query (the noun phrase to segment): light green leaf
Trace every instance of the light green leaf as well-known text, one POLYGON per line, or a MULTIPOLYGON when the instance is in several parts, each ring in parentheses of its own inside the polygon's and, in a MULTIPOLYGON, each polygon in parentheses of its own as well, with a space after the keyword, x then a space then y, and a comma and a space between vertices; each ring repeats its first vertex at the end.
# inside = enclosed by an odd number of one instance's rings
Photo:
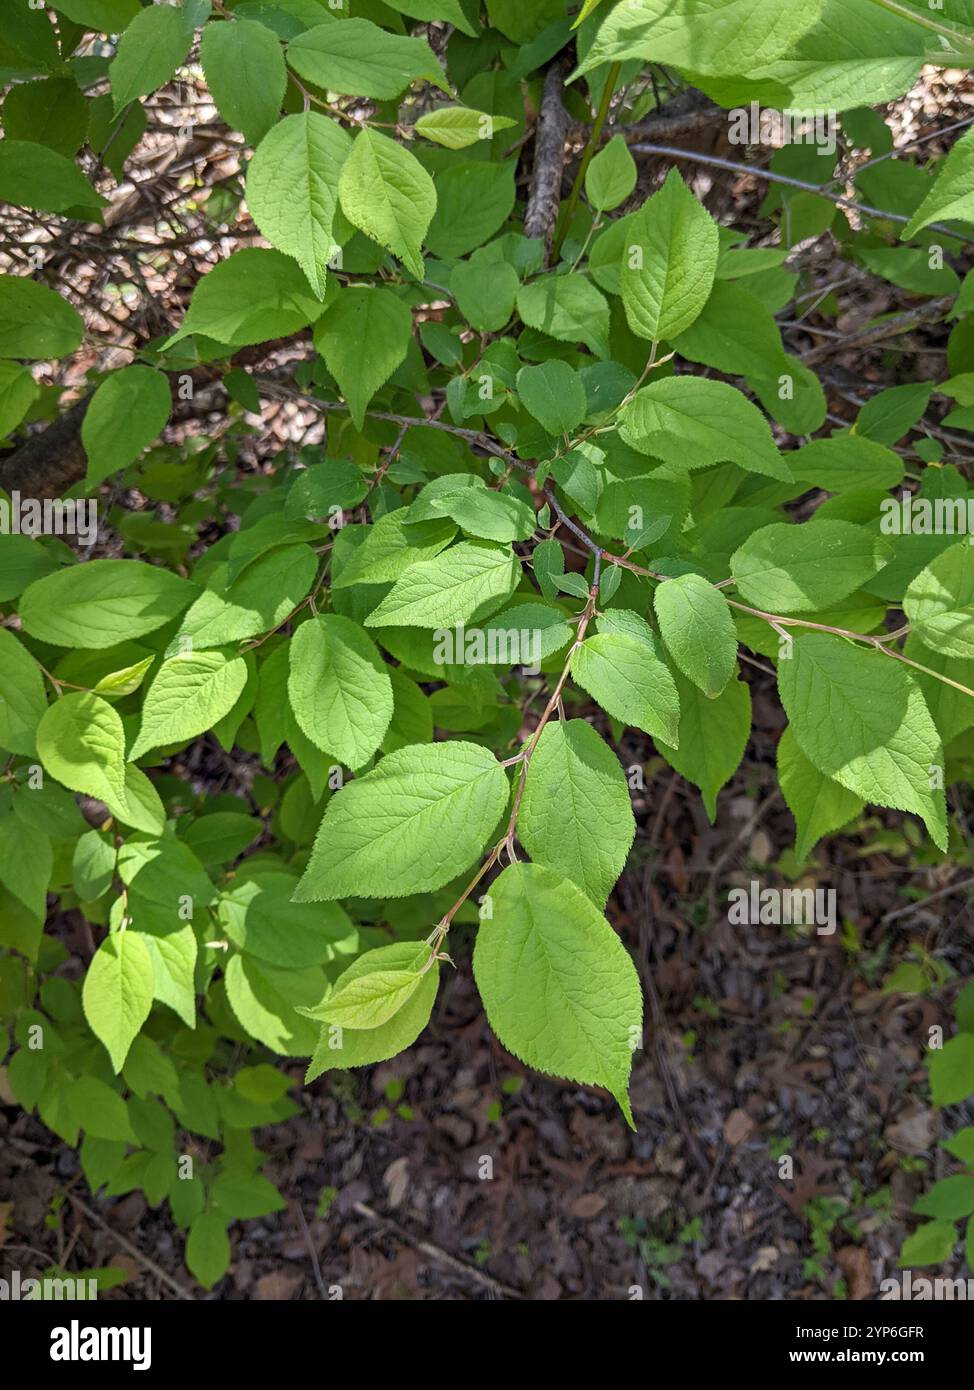
POLYGON ((84 692, 72 692, 55 701, 46 711, 37 728, 37 750, 43 766, 54 778, 72 791, 85 793, 107 802, 125 802, 125 735, 121 719, 115 709, 100 697, 84 692))
POLYGON ((540 423, 547 433, 555 436, 572 433, 587 414, 586 395, 581 377, 569 364, 558 359, 552 359, 537 366, 525 366, 517 373, 516 388, 523 406, 540 423))
POLYGON ((448 91, 445 73, 425 40, 392 34, 366 19, 353 17, 314 26, 290 42, 287 52, 288 65, 304 79, 323 90, 353 96, 388 100, 398 97, 416 80, 425 79, 448 91))
POLYGON ((689 190, 678 173, 671 169, 662 189, 646 202, 628 230, 621 268, 622 298, 630 328, 640 337, 653 342, 672 339, 689 327, 702 311, 713 288, 719 253, 719 237, 716 223, 689 190))
POLYGON ((497 131, 514 127, 517 123, 509 117, 491 115, 472 109, 456 106, 443 106, 435 109, 421 116, 415 123, 415 131, 430 141, 451 149, 458 149, 470 146, 481 140, 491 140, 497 131))
POLYGON ((317 569, 317 556, 306 544, 295 544, 272 550, 253 563, 232 584, 228 579, 228 566, 221 564, 208 573, 206 587, 188 610, 180 627, 179 643, 189 639, 195 649, 222 646, 269 631, 279 626, 307 595, 313 583, 317 569))
POLYGON ((574 884, 538 864, 515 864, 506 869, 489 889, 493 915, 480 923, 474 954, 474 973, 490 1025, 505 1048, 535 1069, 575 1081, 604 1086, 615 1097, 630 1127, 635 1128, 627 1090, 633 1052, 642 1042, 642 995, 636 970, 621 941, 595 906, 574 884))
POLYGON ((164 569, 136 560, 99 559, 61 570, 34 582, 23 593, 19 607, 24 630, 31 636, 53 645, 85 649, 102 649, 153 631, 174 619, 189 605, 198 587, 164 569))
POLYGON ((621 632, 612 631, 586 638, 571 657, 571 675, 607 713, 627 725, 642 729, 653 737, 676 746, 679 739, 679 698, 670 672, 649 641, 621 632))
POLYGON ((678 672, 675 678, 680 702, 679 747, 657 744, 659 751, 676 771, 699 788, 711 823, 715 820, 717 794, 737 770, 746 749, 751 727, 751 702, 749 686, 740 680, 732 680, 715 700, 709 699, 678 672))
POLYGON ((228 962, 224 978, 229 1002, 241 1026, 253 1037, 275 1052, 287 1056, 310 1055, 315 1045, 317 1029, 298 1013, 296 1006, 310 1007, 320 999, 324 986, 324 977, 319 969, 285 970, 242 954, 233 954, 228 962))
POLYGON ((419 986, 431 957, 431 947, 421 943, 412 945, 411 956, 405 960, 401 944, 376 948, 359 957, 352 970, 340 976, 322 1004, 303 1012, 310 1017, 338 1027, 359 1030, 371 1030, 383 1025, 404 1007, 419 986))
POLYGON ((472 327, 485 332, 498 332, 506 325, 513 311, 520 282, 516 269, 505 261, 494 259, 488 246, 474 253, 470 258, 455 265, 450 275, 450 287, 460 312, 472 327))
POLYGON ((76 309, 53 290, 24 276, 0 275, 0 357, 39 359, 59 357, 74 352, 80 344, 84 333, 84 322, 76 309))
POLYGON ((364 765, 380 746, 393 714, 392 685, 377 647, 354 621, 331 613, 313 618, 299 626, 290 644, 289 700, 300 728, 315 745, 355 770, 364 765))
POLYGON ((360 583, 379 584, 394 582, 413 565, 433 558, 443 550, 456 535, 456 525, 448 518, 414 522, 410 518, 410 507, 400 507, 381 516, 368 530, 364 541, 343 565, 332 586, 337 590, 360 583))
MULTIPOLYGON (((339 191, 342 211, 353 225, 401 259, 412 275, 421 280, 424 273, 420 248, 436 209, 437 198, 433 180, 414 155, 390 138, 366 127, 359 132, 340 174, 339 191)), ((338 27, 345 28, 355 21, 345 20, 338 27)))
POLYGON ((462 542, 430 560, 411 566, 396 583, 391 591, 365 621, 365 626, 413 626, 427 628, 449 627, 473 618, 485 616, 496 608, 514 591, 521 573, 518 557, 508 548, 479 541, 462 542))
POLYGON ((624 866, 636 832, 629 789, 617 756, 589 724, 578 719, 548 723, 530 759, 517 826, 518 836, 533 860, 576 882, 601 909, 624 866))
POLYGON ((139 734, 128 757, 135 760, 151 749, 170 744, 186 742, 210 729, 233 708, 246 683, 247 670, 244 658, 215 650, 179 654, 162 663, 145 697, 139 734))
MULTIPOLYGON (((222 117, 230 127, 241 131, 250 144, 258 145, 278 119, 287 83, 286 68, 280 44, 273 32, 263 24, 237 17, 233 22, 209 23, 203 28, 199 54, 207 84, 222 117)), ((248 177, 248 203, 252 196, 248 177)))
POLYGON ((93 957, 84 981, 82 999, 85 1016, 92 1030, 109 1052, 114 1072, 119 1073, 134 1039, 149 1015, 153 997, 153 974, 152 963, 146 944, 138 933, 123 930, 108 936, 101 944, 93 957))
POLYGON ((734 675, 737 657, 737 634, 725 595, 698 574, 687 574, 663 583, 656 590, 654 604, 664 643, 681 671, 709 698, 717 697, 734 675))
POLYGON ((897 1268, 909 1268, 943 1264, 950 1258, 957 1243, 958 1235, 955 1224, 947 1221, 931 1221, 923 1224, 904 1240, 897 1263, 897 1268))
POLYGON ((974 659, 974 550, 968 542, 963 542, 942 552, 910 583, 902 606, 917 638, 927 647, 946 656, 967 659, 974 659))
MULTIPOLYGON (((262 139, 247 170, 247 203, 251 214, 260 231, 275 247, 296 259, 319 299, 325 299, 327 265, 338 248, 333 239, 333 222, 338 203, 339 174, 353 142, 337 122, 317 112, 309 111, 288 116, 277 124, 262 139)), ((221 30, 239 28, 239 24, 220 25, 221 30)))
POLYGON ((498 823, 507 803, 509 786, 505 771, 487 749, 460 741, 407 747, 385 756, 371 773, 349 783, 329 801, 307 869, 294 895, 296 901, 328 901, 347 896, 400 897, 438 889, 469 867, 498 823))
POLYGON ((823 520, 804 525, 777 523, 758 530, 731 557, 731 570, 740 594, 746 603, 772 613, 796 613, 820 611, 839 603, 874 577, 893 556, 891 544, 864 527, 843 521, 823 520))
POLYGON ((126 28, 119 43, 116 55, 109 66, 109 74, 115 111, 119 112, 128 103, 152 92, 168 83, 177 69, 186 59, 192 38, 192 31, 187 28, 182 10, 166 4, 150 6, 139 13, 126 28))
POLYGON ((792 372, 785 357, 780 330, 770 309, 740 285, 719 279, 693 323, 673 337, 672 342, 679 356, 733 376, 744 376, 755 382, 771 382, 773 396, 778 394, 779 378, 792 372))
POLYGON ((868 652, 830 634, 807 633, 794 638, 792 658, 779 661, 778 680, 781 699, 802 753, 822 772, 868 802, 920 814, 939 849, 947 849, 946 809, 942 781, 943 753, 940 740, 919 689, 902 665, 877 652, 868 652))
POLYGON ((795 819, 797 832, 795 852, 799 860, 805 860, 820 840, 845 826, 862 812, 865 804, 861 798, 821 772, 803 754, 790 727, 785 729, 778 743, 777 766, 780 785, 787 804, 795 819))
POLYGON ((932 1100, 939 1106, 959 1104, 967 1100, 974 1092, 974 1033, 961 1033, 946 1042, 943 1047, 932 1052, 929 1065, 932 1100))
POLYGON ((800 449, 786 454, 787 461, 796 480, 829 492, 840 493, 851 489, 874 488, 885 490, 898 486, 902 482, 904 474, 903 460, 883 444, 847 432, 811 441, 800 449))
POLYGON ((347 401, 355 427, 361 431, 368 403, 406 357, 412 335, 412 316, 408 307, 392 290, 377 286, 344 288, 315 325, 314 342, 347 401))
POLYGON ((609 358, 609 306, 602 294, 582 274, 570 273, 565 275, 550 275, 537 279, 522 287, 517 296, 518 312, 526 325, 543 332, 559 341, 585 343, 598 358, 609 358))
POLYGON ((36 732, 38 724, 47 709, 47 703, 41 671, 34 659, 14 634, 7 629, 0 628, 0 750, 33 758, 36 753, 36 732))
MULTIPOLYGON (((385 1061, 397 1055, 413 1043, 429 1022, 439 980, 439 963, 435 962, 420 978, 419 984, 402 1007, 380 1026, 368 1029, 347 1029, 325 1023, 321 1031, 321 1037, 310 1063, 305 1080, 309 1082, 326 1071, 337 1068, 344 1069, 385 1061)), ((406 966, 415 961, 416 943, 402 942, 384 949, 386 964, 406 966)), ((341 975, 341 982, 347 986, 352 984, 362 971, 363 955, 341 975)))
POLYGON ((164 373, 142 365, 133 365, 112 373, 102 381, 89 404, 81 428, 82 441, 88 458, 86 484, 90 489, 134 461, 165 427, 171 411, 171 394, 168 380, 164 373))
POLYGON ((589 164, 585 177, 585 190, 588 201, 599 212, 609 211, 617 207, 627 199, 635 188, 637 173, 636 165, 623 136, 618 133, 596 154, 589 164))
POLYGON ((346 913, 334 903, 310 905, 291 901, 297 880, 289 873, 267 871, 233 882, 224 892, 219 903, 219 919, 231 941, 247 954, 284 968, 299 969, 321 964, 332 959, 336 945, 352 936, 354 929, 346 913))
POLYGON ((275 250, 251 247, 236 252, 220 262, 200 280, 195 289, 182 326, 169 342, 169 347, 192 333, 199 333, 232 347, 240 347, 291 335, 315 320, 322 311, 322 304, 315 296, 303 272, 291 257, 275 250))
POLYGON ((205 1289, 210 1290, 226 1273, 230 1266, 231 1252, 226 1219, 217 1209, 203 1212, 194 1219, 190 1227, 186 1244, 186 1264, 192 1275, 205 1289))
POLYGON ((624 441, 638 451, 686 468, 705 468, 720 462, 733 462, 749 471, 791 482, 791 472, 775 446, 768 423, 757 408, 738 391, 726 383, 689 375, 678 375, 658 380, 640 390, 620 416, 620 433, 624 441))
POLYGON ((902 240, 910 240, 933 222, 947 220, 974 221, 974 131, 968 130, 956 142, 938 169, 934 184, 901 234, 902 240))

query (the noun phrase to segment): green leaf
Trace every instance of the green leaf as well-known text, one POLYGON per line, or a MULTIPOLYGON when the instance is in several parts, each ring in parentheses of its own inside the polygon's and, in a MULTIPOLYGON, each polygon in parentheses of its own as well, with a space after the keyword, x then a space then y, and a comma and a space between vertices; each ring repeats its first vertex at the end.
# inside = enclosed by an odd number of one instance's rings
POLYGON ((946 1042, 943 1047, 932 1051, 929 1064, 931 1091, 934 1104, 941 1106, 959 1104, 967 1100, 974 1092, 974 1033, 961 1033, 946 1042))
MULTIPOLYGON (((0 816, 0 880, 34 917, 44 923, 47 916, 46 897, 54 866, 53 852, 49 838, 24 822, 13 813, 0 816)), ((19 796, 30 795, 30 791, 18 792, 19 796)))
POLYGON ((54 0, 52 8, 76 23, 90 29, 108 34, 117 33, 140 12, 139 0, 54 0))
POLYGON ((186 613, 180 628, 179 644, 189 641, 195 649, 224 646, 275 629, 295 610, 311 589, 317 570, 317 556, 306 544, 293 544, 274 549, 254 562, 234 582, 229 582, 229 566, 222 564, 208 572, 206 587, 186 613))
POLYGON ((230 1265, 231 1253, 226 1220, 219 1211, 211 1210, 198 1215, 190 1226, 186 1244, 186 1264, 191 1273, 205 1289, 210 1290, 226 1273, 230 1265))
POLYGON ((317 25, 292 40, 287 49, 288 64, 301 77, 323 90, 353 96, 388 100, 398 97, 416 80, 425 79, 448 91, 445 73, 425 40, 391 34, 367 19, 353 17, 317 25))
MULTIPOLYGON (((261 23, 237 17, 233 22, 208 23, 202 31, 199 54, 206 81, 221 116, 230 127, 241 131, 250 144, 258 145, 278 119, 287 83, 286 68, 279 41, 271 30, 261 23)), ((250 178, 248 175, 248 204, 259 225, 251 200, 250 178)))
POLYGON ((8 138, 37 141, 68 158, 73 158, 85 140, 89 125, 89 106, 76 82, 68 78, 48 78, 41 81, 22 83, 9 90, 3 104, 4 133, 8 138))
POLYGON ((903 481, 904 467, 902 459, 883 444, 847 432, 812 441, 799 450, 788 453, 787 459, 796 480, 837 494, 853 489, 874 488, 884 490, 898 486, 903 481))
POLYGON ((904 1241, 897 1264, 899 1268, 917 1267, 943 1263, 951 1257, 958 1238, 954 1223, 942 1221, 932 1221, 921 1226, 904 1241))
POLYGON ((451 149, 459 149, 473 145, 481 140, 490 140, 498 131, 512 128, 517 124, 513 119, 503 116, 495 116, 468 108, 456 106, 443 106, 435 109, 419 117, 415 124, 415 132, 433 142, 451 149))
POLYGON ((791 659, 779 660, 778 682, 781 699, 801 751, 818 770, 870 803, 920 814, 938 848, 947 849, 945 792, 936 788, 944 758, 939 737, 918 687, 902 665, 875 651, 867 652, 834 635, 810 633, 795 637, 791 659))
POLYGON ((418 20, 442 20, 452 24, 466 35, 476 38, 479 32, 477 22, 472 22, 464 12, 460 0, 388 0, 389 8, 418 20))
POLYGON ((31 637, 55 645, 88 650, 106 648, 153 631, 174 619, 187 607, 197 590, 195 585, 163 569, 137 560, 98 559, 62 570, 33 582, 23 593, 19 607, 23 627, 31 637))
POLYGON ((548 275, 523 286, 517 295, 517 309, 524 323, 560 341, 585 343, 598 358, 609 358, 609 306, 602 294, 581 274, 570 273, 565 275, 548 275))
MULTIPOLYGON (((310 1082, 326 1071, 337 1068, 345 1069, 388 1060, 409 1047, 421 1033, 429 1021, 439 982, 439 963, 435 962, 420 978, 417 986, 403 1005, 385 1023, 371 1029, 348 1029, 325 1023, 307 1072, 306 1082, 310 1082)), ((402 942, 383 949, 386 964, 405 967, 415 961, 416 943, 402 942)), ((362 956, 349 967, 340 978, 342 984, 349 987, 368 966, 366 956, 362 956)))
POLYGON ((506 325, 513 312, 520 281, 516 269, 507 262, 493 259, 488 246, 476 252, 467 260, 459 262, 450 273, 450 288, 460 312, 472 327, 485 332, 498 332, 506 325))
POLYGON ((170 744, 187 742, 210 729, 233 708, 247 682, 247 667, 243 658, 215 650, 178 654, 162 663, 145 697, 139 734, 128 757, 135 760, 151 749, 170 744))
POLYGON ((0 748, 6 752, 31 757, 36 756, 36 732, 39 722, 47 708, 47 703, 41 671, 35 660, 12 632, 0 627, 0 748))
POLYGON ((585 190, 588 201, 599 212, 609 211, 617 207, 627 199, 634 190, 637 176, 636 164, 622 135, 617 134, 596 154, 589 164, 585 177, 585 190))
POLYGON ((70 1099, 78 1125, 94 1138, 109 1141, 136 1143, 136 1137, 130 1122, 128 1107, 122 1097, 107 1084, 92 1076, 81 1076, 72 1083, 70 1099))
POLYGON ((0 200, 19 206, 46 212, 63 213, 78 210, 95 215, 108 201, 97 193, 73 161, 42 144, 5 138, 0 144, 0 200))
POLYGON ((492 612, 514 591, 521 574, 518 558, 509 548, 478 541, 462 542, 430 560, 411 566, 401 577, 375 610, 365 620, 366 627, 413 626, 427 628, 449 627, 492 612))
POLYGON ((84 692, 72 692, 55 701, 46 711, 37 728, 37 750, 44 767, 54 778, 72 791, 85 793, 108 803, 125 801, 125 735, 121 719, 115 709, 100 697, 84 692))
POLYGON ((167 84, 187 56, 193 33, 186 27, 184 13, 178 8, 164 4, 143 9, 126 28, 120 39, 116 55, 109 66, 109 78, 116 113, 129 103, 167 84))
POLYGON ((719 280, 693 323, 673 337, 673 346, 681 357, 734 376, 744 376, 755 382, 773 381, 773 389, 777 392, 780 376, 792 373, 785 357, 780 330, 771 311, 752 294, 738 284, 719 280))
POLYGON ((412 315, 407 305, 391 290, 376 286, 343 289, 315 325, 314 342, 347 401, 355 428, 362 430, 367 406, 375 394, 405 359, 412 337, 412 315))
POLYGON ((39 387, 29 369, 15 362, 0 360, 0 438, 7 436, 21 423, 39 394, 39 387))
POLYGON ((430 946, 413 943, 410 957, 404 959, 401 943, 371 950, 360 956, 352 971, 340 976, 322 1004, 305 1012, 308 1016, 339 1027, 357 1030, 369 1030, 380 1027, 402 1009, 419 987, 431 956, 430 946))
POLYGON ((642 997, 637 973, 624 946, 602 915, 577 886, 539 864, 516 864, 505 870, 490 888, 491 916, 480 923, 474 954, 474 973, 490 1025, 504 1047, 532 1067, 573 1081, 604 1086, 615 1097, 630 1127, 635 1128, 627 1090, 633 1052, 642 1042, 642 997))
POLYGON ((974 1176, 957 1174, 936 1182, 931 1189, 919 1198, 913 1208, 916 1213, 936 1218, 953 1221, 974 1214, 974 1176))
POLYGON ((200 333, 230 347, 240 347, 291 335, 315 320, 322 311, 322 304, 314 295, 303 272, 291 257, 275 250, 251 247, 238 251, 219 263, 200 280, 195 289, 182 325, 166 346, 171 346, 189 334, 200 333))
POLYGON ((335 904, 311 905, 291 901, 297 880, 289 873, 273 872, 255 873, 227 887, 219 903, 219 918, 230 940, 249 955, 288 969, 302 969, 332 960, 335 946, 351 937, 354 929, 345 912, 335 904))
POLYGON ((76 843, 72 861, 72 885, 82 902, 93 902, 110 889, 116 865, 116 851, 112 839, 107 835, 93 829, 81 835, 76 843))
POLYGON ((392 583, 414 564, 433 558, 443 550, 456 535, 456 525, 448 518, 414 522, 411 518, 411 507, 402 507, 383 515, 367 530, 364 541, 342 565, 332 587, 338 590, 357 584, 377 584, 392 583))
POLYGON ((46 286, 22 276, 0 275, 0 356, 17 358, 40 359, 64 356, 75 351, 80 344, 84 333, 84 323, 78 311, 59 295, 46 286))
POLYGON ((795 819, 797 832, 795 852, 799 860, 806 860, 819 840, 845 826, 863 811, 865 803, 861 798, 821 772, 805 757, 790 727, 782 734, 777 747, 777 770, 782 793, 795 819))
POLYGON ((552 359, 537 366, 521 367, 516 380, 516 388, 522 404, 550 435, 555 436, 572 433, 588 413, 584 386, 578 373, 567 363, 558 359, 552 359))
POLYGON ((478 538, 503 542, 528 539, 534 532, 537 523, 535 511, 519 497, 506 493, 496 493, 485 489, 467 488, 449 494, 436 500, 434 506, 452 518, 465 532, 478 538))
POLYGON ((572 78, 607 63, 627 59, 640 59, 677 67, 701 75, 751 74, 752 70, 786 56, 801 35, 813 25, 822 9, 823 0, 809 0, 808 5, 783 7, 777 0, 662 0, 631 0, 608 11, 593 43, 572 78))
POLYGON ((487 749, 460 741, 407 747, 385 756, 371 773, 349 783, 329 801, 307 868, 294 896, 296 901, 328 901, 343 897, 399 897, 440 888, 471 865, 498 824, 508 800, 508 780, 502 767, 487 749))
POLYGON ((691 469, 708 467, 721 462, 733 462, 747 470, 784 481, 791 481, 791 472, 774 444, 769 425, 758 409, 730 384, 687 374, 660 379, 641 389, 620 414, 620 433, 624 441, 637 451, 657 457, 669 463, 691 469))
POLYGON ((955 220, 971 221, 974 217, 974 132, 967 130, 956 142, 938 169, 934 184, 901 233, 901 239, 909 240, 934 221, 955 220))
POLYGON ((438 175, 436 182, 437 208, 425 239, 432 254, 448 259, 462 256, 482 245, 500 229, 511 215, 515 200, 515 160, 492 164, 479 160, 451 166, 438 175))
POLYGON ((229 959, 225 974, 227 997, 235 1015, 246 1032, 273 1051, 286 1056, 310 1055, 317 1035, 314 1026, 297 1012, 297 1005, 309 1007, 319 1000, 323 991, 324 977, 319 969, 285 970, 239 953, 229 959))
POLYGON ((138 932, 122 931, 108 936, 101 944, 93 957, 84 981, 82 1000, 85 1015, 91 1029, 108 1050, 114 1071, 120 1072, 131 1045, 149 1015, 153 997, 153 970, 148 948, 138 932))
POLYGON ((302 731, 318 747, 353 769, 361 768, 379 748, 393 714, 393 698, 391 682, 376 646, 356 623, 347 618, 332 614, 314 617, 300 626, 290 642, 289 701, 302 731))
POLYGON ((102 381, 89 404, 81 428, 82 441, 88 458, 86 485, 92 488, 139 457, 143 449, 157 437, 168 421, 171 409, 171 394, 167 377, 161 372, 145 366, 133 365, 112 373, 102 381))
POLYGON ((784 614, 822 611, 842 601, 873 578, 894 554, 889 542, 864 528, 845 521, 822 520, 803 525, 777 523, 756 531, 731 557, 731 570, 741 596, 747 603, 768 612, 784 614))
POLYGON ((533 860, 575 882, 602 909, 625 864, 636 832, 629 790, 618 758, 591 726, 582 719, 547 724, 530 759, 517 825, 518 836, 533 860))
MULTIPOLYGON (((423 279, 424 270, 420 249, 436 209, 437 197, 433 180, 414 155, 390 138, 366 127, 359 132, 340 174, 339 192, 342 211, 353 225, 398 257, 417 279, 423 279)), ((355 21, 345 20, 338 27, 345 28, 355 21)))
POLYGON ((694 685, 677 673, 675 680, 680 703, 679 746, 658 744, 658 750, 675 770, 700 789, 711 824, 715 819, 717 794, 735 773, 744 755, 751 729, 751 701, 749 685, 739 680, 731 680, 716 699, 709 699, 694 685))
POLYGON ((585 639, 571 657, 571 676, 608 713, 624 724, 642 729, 653 737, 674 745, 679 741, 679 698, 670 672, 649 641, 621 632, 601 632, 585 639))
POLYGON ((636 335, 653 342, 670 339, 686 330, 702 312, 713 287, 719 253, 719 237, 716 223, 689 190, 676 170, 671 169, 662 189, 645 203, 628 231, 621 269, 622 298, 629 326, 636 335))
MULTIPOLYGON (((350 137, 337 122, 313 110, 288 116, 277 124, 262 139, 248 167, 246 188, 248 209, 263 235, 276 247, 296 259, 319 299, 325 299, 326 267, 338 249, 333 237, 333 222, 338 203, 339 174, 353 144, 350 137)), ((218 27, 232 31, 241 26, 237 23, 218 27)))
POLYGON ((942 552, 909 584, 902 606, 917 638, 927 647, 946 656, 967 659, 974 659, 974 551, 968 542, 963 542, 942 552))
POLYGON ((660 584, 655 594, 654 604, 664 642, 683 674, 710 698, 718 696, 734 675, 737 658, 737 634, 725 596, 699 574, 687 574, 660 584))
POLYGON ((893 445, 903 438, 919 421, 927 409, 933 390, 933 383, 922 382, 895 387, 881 391, 866 403, 860 412, 855 425, 856 433, 886 445, 893 445))

